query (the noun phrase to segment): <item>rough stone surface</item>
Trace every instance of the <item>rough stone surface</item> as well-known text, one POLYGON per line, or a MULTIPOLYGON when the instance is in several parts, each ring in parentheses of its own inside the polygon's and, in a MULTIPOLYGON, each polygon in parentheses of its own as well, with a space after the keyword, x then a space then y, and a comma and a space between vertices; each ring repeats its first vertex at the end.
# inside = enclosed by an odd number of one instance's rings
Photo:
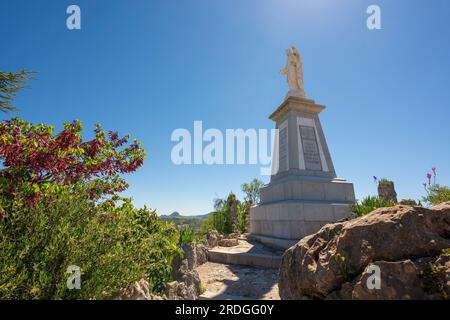
POLYGON ((188 266, 189 269, 193 269, 196 265, 197 259, 197 255, 196 244, 197 243, 194 242, 190 243, 182 243, 180 246, 184 253, 184 259, 187 260, 188 266))
POLYGON ((197 300, 200 293, 200 279, 198 274, 195 270, 196 267, 203 264, 207 261, 207 249, 202 245, 193 242, 186 244, 184 243, 179 246, 185 254, 181 257, 175 257, 172 262, 172 279, 175 280, 166 286, 166 293, 167 299, 176 300, 197 300))
POLYGON ((208 248, 212 248, 216 246, 217 246, 219 241, 222 237, 217 230, 215 230, 211 229, 210 231, 209 229, 206 235, 206 245, 208 248))
POLYGON ((234 238, 230 238, 232 239, 221 239, 218 244, 219 246, 226 247, 230 247, 237 246, 239 243, 238 239, 234 238))
POLYGON ((232 239, 239 239, 241 236, 242 235, 238 232, 234 232, 230 234, 229 234, 227 238, 232 239))
POLYGON ((450 282, 449 254, 441 254, 443 249, 450 248, 450 201, 430 209, 400 205, 388 208, 380 208, 365 216, 348 221, 326 225, 315 234, 305 237, 285 252, 281 262, 279 287, 281 299, 327 298, 332 299, 427 299, 448 297, 450 282), (372 264, 378 265, 381 269, 381 290, 367 290, 365 269, 372 264))
POLYGON ((378 193, 379 197, 387 201, 397 202, 397 194, 395 190, 394 183, 391 181, 383 181, 385 182, 380 182, 378 185, 378 193))
POLYGON ((402 199, 399 203, 399 204, 404 205, 417 206, 418 204, 415 200, 411 199, 402 199))
POLYGON ((198 266, 203 264, 207 262, 208 258, 208 252, 207 248, 203 245, 201 244, 197 244, 196 247, 196 262, 195 266, 198 266))
POLYGON ((148 281, 142 278, 133 285, 126 289, 120 291, 113 300, 163 300, 163 297, 158 296, 150 293, 148 281))
POLYGON ((230 210, 230 214, 231 222, 233 226, 238 226, 239 222, 238 223, 237 204, 238 204, 235 196, 233 195, 228 198, 228 201, 230 210))
POLYGON ((196 269, 206 290, 205 294, 214 299, 225 299, 229 297, 233 297, 233 299, 248 299, 279 300, 278 287, 278 280, 277 269, 262 268, 250 266, 232 265, 218 263, 208 262, 196 269))

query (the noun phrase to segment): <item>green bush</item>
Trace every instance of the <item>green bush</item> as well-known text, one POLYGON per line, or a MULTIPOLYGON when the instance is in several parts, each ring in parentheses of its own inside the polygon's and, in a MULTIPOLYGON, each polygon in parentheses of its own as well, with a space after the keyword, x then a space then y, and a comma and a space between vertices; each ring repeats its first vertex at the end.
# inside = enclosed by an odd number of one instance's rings
POLYGON ((232 205, 236 202, 239 207, 239 202, 231 191, 226 199, 222 199, 220 198, 214 199, 214 207, 215 211, 210 213, 207 219, 202 222, 200 229, 200 234, 206 234, 207 230, 213 229, 217 230, 219 233, 227 235, 234 231, 234 227, 231 220, 231 214, 230 209, 232 205))
POLYGON ((395 205, 395 203, 390 201, 387 201, 379 197, 373 196, 368 196, 361 201, 357 201, 355 205, 353 205, 351 209, 353 214, 358 217, 361 216, 365 215, 369 213, 378 208, 386 207, 390 207, 395 205))
POLYGON ((385 178, 380 178, 382 179, 378 180, 378 183, 381 184, 387 184, 394 183, 390 180, 385 178))
POLYGON ((427 190, 427 196, 423 197, 423 201, 427 203, 429 205, 436 205, 441 203, 444 202, 450 201, 450 188, 445 186, 441 186, 437 184, 435 184, 430 186, 427 190))
POLYGON ((135 209, 128 200, 116 208, 106 205, 99 206, 92 202, 80 186, 77 191, 69 187, 60 189, 58 193, 49 193, 41 196, 32 207, 18 196, 1 215, 0 224, 0 299, 99 299, 112 297, 119 289, 127 287, 142 278, 147 278, 154 292, 159 292, 170 279, 170 261, 177 252, 178 233, 172 224, 160 221, 155 212, 145 209, 135 209), (70 264, 81 268, 81 290, 68 290, 66 285, 69 274, 65 272, 70 264))
POLYGON ((178 242, 181 243, 190 243, 196 240, 197 237, 194 229, 190 227, 180 227, 179 230, 179 238, 178 242))
POLYGON ((241 233, 245 233, 247 231, 246 228, 246 223, 247 217, 249 213, 249 209, 247 203, 239 203, 238 206, 238 215, 239 229, 241 233))
POLYGON ((211 219, 211 223, 214 229, 218 231, 220 234, 224 234, 227 235, 233 232, 233 227, 231 221, 230 213, 227 206, 226 206, 219 211, 213 212, 207 220, 211 219))

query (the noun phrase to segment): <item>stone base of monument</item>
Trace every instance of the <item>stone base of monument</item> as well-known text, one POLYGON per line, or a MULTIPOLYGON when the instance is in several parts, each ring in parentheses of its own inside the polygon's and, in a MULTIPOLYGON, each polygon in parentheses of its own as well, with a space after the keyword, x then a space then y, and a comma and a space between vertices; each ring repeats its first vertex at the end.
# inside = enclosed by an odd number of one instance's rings
POLYGON ((347 217, 349 204, 345 203, 339 203, 328 201, 312 201, 292 200, 278 203, 272 203, 266 204, 252 208, 250 216, 250 233, 253 238, 269 246, 282 249, 286 249, 294 244, 303 237, 315 233, 327 223, 332 223, 347 217))
POLYGON ((354 203, 354 192, 352 183, 342 179, 334 179, 315 177, 294 177, 290 176, 280 181, 271 183, 261 189, 261 198, 263 203, 252 208, 250 212, 250 231, 251 237, 271 247, 285 249, 296 243, 299 239, 316 232, 327 223, 332 223, 348 217, 350 213, 349 206, 354 203))

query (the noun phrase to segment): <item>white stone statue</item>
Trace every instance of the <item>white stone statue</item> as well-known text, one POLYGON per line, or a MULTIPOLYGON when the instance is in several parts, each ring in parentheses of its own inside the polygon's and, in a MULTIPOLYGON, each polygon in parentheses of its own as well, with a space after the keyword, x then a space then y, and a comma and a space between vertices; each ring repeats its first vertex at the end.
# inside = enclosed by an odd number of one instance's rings
POLYGON ((289 87, 289 91, 287 96, 297 96, 305 98, 306 97, 304 89, 303 75, 302 68, 302 63, 300 55, 296 47, 292 47, 287 49, 286 50, 287 57, 286 66, 280 70, 280 75, 287 75, 287 82, 289 87))

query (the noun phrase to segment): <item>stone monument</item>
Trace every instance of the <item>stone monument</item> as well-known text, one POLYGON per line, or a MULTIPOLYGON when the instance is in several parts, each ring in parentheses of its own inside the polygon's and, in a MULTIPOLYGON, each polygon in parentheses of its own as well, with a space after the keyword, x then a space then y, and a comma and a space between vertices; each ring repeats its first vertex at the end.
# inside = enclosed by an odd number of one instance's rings
POLYGON ((331 157, 318 115, 325 107, 307 98, 304 89, 303 75, 301 58, 297 49, 293 47, 286 50, 287 58, 286 66, 279 73, 286 75, 289 89, 284 101, 270 116, 271 120, 275 121, 278 134, 275 145, 276 150, 272 165, 272 174, 270 183, 261 188, 260 204, 251 208, 250 213, 250 236, 270 246, 285 249, 292 245, 305 236, 316 232, 324 225, 346 218, 349 214, 349 207, 355 200, 353 184, 346 180, 337 178, 331 157))

